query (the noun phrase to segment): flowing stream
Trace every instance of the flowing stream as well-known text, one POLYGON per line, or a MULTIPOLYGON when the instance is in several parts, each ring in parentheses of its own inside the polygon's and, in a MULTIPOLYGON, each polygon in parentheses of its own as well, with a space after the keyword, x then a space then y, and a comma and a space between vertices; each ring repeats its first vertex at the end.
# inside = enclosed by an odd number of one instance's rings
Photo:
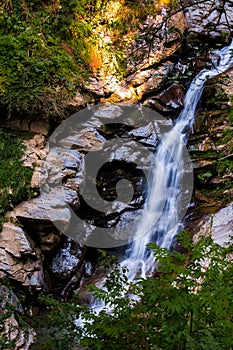
MULTIPOLYGON (((154 261, 153 252, 149 253, 147 248, 147 244, 153 241, 159 245, 169 249, 175 236, 182 227, 181 221, 189 203, 185 200, 188 191, 192 190, 192 173, 184 158, 187 151, 185 146, 187 142, 188 136, 192 129, 195 117, 195 111, 198 103, 201 97, 205 82, 209 79, 214 77, 228 70, 233 64, 233 40, 230 45, 219 50, 213 51, 212 67, 209 69, 203 69, 193 80, 186 94, 184 108, 180 114, 173 128, 168 132, 162 136, 157 150, 156 157, 157 161, 154 165, 147 199, 140 219, 140 223, 135 230, 135 240, 126 257, 120 264, 128 268, 128 279, 132 281, 137 277, 145 277, 153 271, 154 265, 154 261), (190 183, 187 183, 187 177, 190 178, 190 183)), ((97 313, 107 306, 96 300, 89 306, 97 313)))

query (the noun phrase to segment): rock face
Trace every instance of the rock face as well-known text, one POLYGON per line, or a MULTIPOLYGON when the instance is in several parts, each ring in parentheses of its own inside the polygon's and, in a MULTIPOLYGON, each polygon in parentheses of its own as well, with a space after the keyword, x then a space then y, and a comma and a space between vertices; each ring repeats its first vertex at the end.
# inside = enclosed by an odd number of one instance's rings
POLYGON ((44 285, 43 262, 43 258, 39 249, 32 240, 29 239, 21 228, 9 222, 3 224, 3 228, 0 234, 0 278, 7 277, 18 282, 29 290, 42 290, 44 285))
POLYGON ((232 187, 230 184, 233 178, 232 169, 232 153, 233 145, 231 120, 230 118, 232 107, 229 97, 233 88, 232 78, 231 80, 232 69, 224 75, 207 83, 203 93, 203 104, 200 104, 199 110, 194 127, 194 133, 190 135, 189 144, 189 149, 194 165, 194 172, 196 176, 196 185, 199 189, 213 204, 218 205, 229 202, 232 195, 232 187))
POLYGON ((183 107, 184 103, 185 92, 182 86, 178 83, 173 83, 173 84, 168 86, 168 87, 163 89, 160 93, 154 96, 151 96, 144 101, 143 105, 144 105, 150 108, 154 108, 158 110, 167 114, 168 113, 173 113, 173 114, 180 111, 183 107))
POLYGON ((231 202, 227 207, 223 208, 216 213, 212 215, 207 215, 201 220, 196 228, 197 233, 193 236, 194 242, 201 236, 211 236, 216 243, 223 246, 228 244, 231 240, 233 232, 233 205, 231 202))
MULTIPOLYGON (((203 36, 215 38, 221 42, 224 35, 228 39, 233 16, 231 2, 211 1, 201 2, 196 9, 196 1, 183 2, 185 10, 170 16, 164 6, 153 19, 150 15, 141 25, 138 42, 135 38, 126 41, 126 73, 124 78, 117 77, 114 69, 107 72, 100 69, 95 71, 89 81, 84 84, 82 94, 78 92, 67 108, 73 112, 85 107, 89 119, 82 118, 70 125, 65 133, 59 131, 52 136, 48 145, 46 142, 50 129, 49 123, 31 119, 7 121, 1 126, 36 133, 31 139, 25 141, 24 165, 34 169, 31 186, 35 193, 35 198, 22 203, 7 215, 10 222, 5 223, 0 234, 0 281, 6 277, 17 283, 18 288, 29 293, 45 289, 56 293, 65 301, 75 288, 80 285, 83 276, 91 276, 93 269, 90 256, 87 258, 84 244, 95 242, 99 239, 97 228, 115 229, 115 237, 125 243, 129 235, 130 226, 140 214, 146 196, 148 171, 153 161, 153 153, 158 145, 161 134, 172 127, 172 119, 176 118, 184 102, 185 89, 187 81, 181 77, 186 67, 180 63, 179 52, 186 28, 190 37, 203 36), (128 113, 134 102, 138 102, 153 109, 153 113, 162 112, 166 117, 161 121, 157 115, 157 123, 147 120, 139 104, 133 113, 128 113), (104 102, 92 111, 89 102, 104 102), (181 73, 178 80, 171 79, 172 74, 179 69, 181 73), (74 213, 80 219, 79 223, 72 221, 74 213), (132 54, 136 49, 137 54, 132 60, 132 54), (69 230, 69 238, 63 235, 69 230), (144 166, 141 173, 139 165, 144 166), (147 42, 148 34, 152 35, 147 42), (129 227, 123 231, 121 227, 129 227)), ((232 187, 228 183, 233 180, 232 169, 232 137, 225 135, 226 128, 231 128, 227 114, 230 108, 229 95, 233 93, 232 70, 226 74, 227 83, 222 83, 222 95, 211 85, 217 85, 215 80, 204 90, 203 101, 199 107, 197 119, 188 146, 194 164, 195 182, 196 189, 193 200, 198 210, 186 217, 195 227, 193 234, 211 234, 216 241, 223 244, 232 232, 232 205, 221 208, 232 199, 232 187)), ((13 324, 13 331, 10 338, 17 341, 17 349, 28 349, 33 340, 33 332, 23 333, 19 328, 17 317, 13 315, 6 321, 5 332, 13 324)))
MULTIPOLYGON (((133 221, 134 214, 145 201, 146 181, 142 180, 142 172, 148 172, 153 159, 152 149, 155 149, 158 143, 158 135, 167 129, 169 123, 163 118, 156 126, 156 116, 154 112, 155 123, 146 120, 140 106, 105 104, 89 110, 84 113, 82 122, 80 122, 80 115, 76 115, 60 126, 50 138, 49 145, 44 148, 45 156, 41 159, 37 159, 35 170, 32 177, 31 186, 39 194, 36 198, 18 205, 9 215, 23 224, 30 237, 37 243, 42 252, 47 252, 55 249, 61 244, 62 235, 58 232, 73 232, 68 235, 83 245, 96 226, 107 227, 122 226, 126 222, 133 221), (122 191, 123 197, 112 204, 108 203, 117 197, 116 188, 117 182, 125 178, 134 186, 131 194, 129 185, 126 193, 130 203, 126 205, 127 200, 122 191), (98 194, 93 193, 93 184, 97 181, 98 194), (101 207, 103 199, 108 201, 101 207), (75 216, 80 217, 78 225, 75 216), (95 180, 95 171, 99 171, 95 180), (98 196, 102 196, 99 201, 98 196)), ((29 151, 27 156, 32 157, 29 151)))
MULTIPOLYGON (((171 69, 172 65, 168 58, 177 51, 181 44, 182 40, 182 34, 186 28, 186 20, 182 10, 172 14, 171 10, 162 4, 161 8, 154 7, 154 12, 148 15, 146 19, 139 25, 133 36, 123 34, 122 41, 124 43, 121 49, 123 53, 125 60, 124 64, 126 72, 126 79, 119 76, 117 70, 120 70, 118 63, 118 59, 113 53, 111 57, 108 48, 110 44, 114 42, 114 35, 111 31, 100 24, 96 29, 96 35, 99 35, 101 39, 101 48, 104 53, 103 64, 93 75, 85 85, 85 91, 93 95, 103 103, 136 102, 142 99, 145 94, 149 94, 162 85, 166 79, 166 73, 171 69)), ((106 17, 117 16, 113 8, 111 13, 106 17)), ((108 21, 113 22, 117 19, 113 17, 108 21)), ((141 6, 147 6, 147 3, 142 2, 141 6)))
POLYGON ((198 2, 191 0, 186 1, 182 1, 186 7, 185 11, 185 15, 187 22, 188 30, 191 35, 196 35, 197 34, 209 36, 213 38, 219 38, 231 35, 233 23, 233 9, 231 1, 211 0, 202 2, 198 2))
POLYGON ((45 145, 45 137, 41 134, 37 134, 25 142, 24 165, 35 168, 30 185, 35 192, 35 198, 21 203, 6 215, 11 222, 4 223, 0 238, 0 278, 8 277, 13 281, 17 282, 20 289, 30 292, 43 290, 53 292, 66 301, 73 289, 80 285, 83 277, 91 274, 93 270, 92 262, 86 258, 86 251, 83 245, 87 240, 90 243, 99 239, 96 227, 115 229, 115 239, 127 242, 128 234, 127 229, 122 237, 122 228, 131 224, 140 213, 146 194, 148 172, 153 161, 153 150, 157 148, 159 138, 164 131, 172 126, 171 120, 157 118, 158 123, 147 120, 141 107, 124 104, 119 105, 105 104, 92 109, 88 109, 87 118, 82 117, 77 124, 72 122, 70 127, 64 129, 68 132, 63 133, 62 124, 50 138, 49 143, 45 145), (72 221, 75 214, 79 219, 78 225, 72 221), (69 239, 62 234, 71 229, 69 239), (97 186, 98 192, 92 193, 93 184, 97 186), (95 170, 100 170, 96 176, 95 170), (140 170, 141 165, 145 174, 140 170))
POLYGON ((25 350, 29 349, 31 345, 35 342, 35 333, 33 329, 29 328, 25 330, 21 330, 15 312, 22 313, 23 309, 17 297, 13 291, 8 289, 6 286, 0 285, 0 295, 1 299, 0 306, 1 316, 4 321, 4 330, 1 326, 0 339, 4 336, 6 340, 5 345, 11 346, 11 350, 14 343, 14 350, 25 350), (9 315, 9 310, 11 310, 11 315, 9 315))
POLYGON ((1 121, 1 127, 9 128, 15 130, 26 131, 42 135, 48 135, 49 133, 50 126, 48 122, 39 120, 35 120, 34 118, 23 118, 18 119, 1 121))

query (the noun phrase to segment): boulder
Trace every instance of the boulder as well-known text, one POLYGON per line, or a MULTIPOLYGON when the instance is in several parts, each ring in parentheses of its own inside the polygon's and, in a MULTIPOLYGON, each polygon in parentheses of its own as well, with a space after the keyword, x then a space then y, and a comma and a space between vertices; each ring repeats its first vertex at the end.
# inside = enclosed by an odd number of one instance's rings
POLYGON ((14 314, 12 314, 12 315, 4 320, 4 329, 2 333, 2 334, 6 335, 7 339, 8 342, 12 342, 13 345, 14 343, 14 349, 10 348, 13 350, 28 350, 30 349, 32 344, 35 343, 36 334, 34 330, 30 327, 22 329, 14 314))
POLYGON ((42 267, 43 257, 39 248, 35 244, 25 233, 21 228, 10 222, 5 222, 0 235, 0 278, 7 276, 16 281, 30 290, 34 289, 39 290, 43 289, 44 282, 43 265, 42 267))
POLYGON ((64 193, 59 189, 54 188, 52 192, 51 190, 48 195, 43 193, 43 197, 39 197, 26 202, 22 202, 19 206, 17 206, 13 212, 8 214, 15 217, 21 222, 28 226, 33 227, 33 225, 38 225, 37 228, 46 227, 49 223, 53 227, 52 222, 58 222, 65 227, 69 224, 70 216, 71 216, 70 211, 65 201, 64 193))

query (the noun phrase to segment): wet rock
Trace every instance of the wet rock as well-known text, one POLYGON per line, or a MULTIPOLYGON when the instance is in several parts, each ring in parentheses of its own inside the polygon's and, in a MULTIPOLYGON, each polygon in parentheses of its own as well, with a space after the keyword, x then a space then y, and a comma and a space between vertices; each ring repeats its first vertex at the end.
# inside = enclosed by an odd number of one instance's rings
POLYGON ((50 151, 46 158, 46 161, 55 166, 58 166, 62 171, 66 168, 77 170, 79 169, 82 161, 82 156, 78 151, 70 149, 64 149, 59 147, 55 147, 50 150, 50 151))
POLYGON ((80 247, 80 245, 72 240, 71 238, 66 238, 64 245, 55 255, 52 260, 50 267, 51 270, 54 276, 58 279, 63 280, 67 280, 77 271, 78 271, 83 261, 84 257, 85 249, 80 247))
POLYGON ((132 141, 127 141, 122 145, 116 144, 116 145, 112 147, 112 151, 110 155, 109 161, 121 161, 125 162, 125 161, 134 163, 138 165, 145 165, 149 166, 149 165, 153 158, 151 152, 149 151, 146 152, 146 149, 144 150, 145 152, 144 154, 141 154, 142 147, 136 144, 132 141), (150 156, 150 159, 146 158, 150 156))
POLYGON ((129 137, 139 141, 149 147, 156 147, 158 143, 158 135, 156 135, 156 130, 152 122, 144 127, 137 128, 129 132, 128 135, 129 137))
POLYGON ((91 262, 89 261, 88 260, 85 264, 84 276, 85 275, 87 277, 92 276, 93 272, 94 272, 94 268, 91 262))

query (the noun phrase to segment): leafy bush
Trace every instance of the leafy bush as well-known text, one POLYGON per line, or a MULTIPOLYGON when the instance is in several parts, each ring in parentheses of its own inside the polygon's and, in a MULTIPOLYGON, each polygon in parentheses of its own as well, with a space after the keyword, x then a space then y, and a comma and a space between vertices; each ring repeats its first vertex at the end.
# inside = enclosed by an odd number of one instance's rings
POLYGON ((202 184, 205 184, 209 182, 209 180, 213 177, 213 173, 212 175, 211 171, 209 171, 202 173, 198 174, 198 176, 197 176, 199 180, 202 184))
POLYGON ((186 254, 175 251, 171 253, 166 249, 151 244, 158 266, 158 271, 154 276, 139 280, 134 284, 127 282, 126 270, 115 263, 107 277, 103 289, 93 286, 92 290, 96 298, 113 308, 111 314, 104 308, 98 315, 92 310, 87 308, 83 311, 77 305, 77 299, 67 303, 54 302, 49 304, 53 311, 47 322, 43 320, 45 330, 52 324, 53 333, 49 333, 50 347, 43 347, 47 349, 61 349, 68 350, 73 349, 104 350, 131 349, 189 350, 197 349, 210 350, 214 349, 229 350, 233 347, 233 285, 232 278, 233 268, 229 255, 232 251, 232 244, 227 248, 221 247, 213 242, 210 237, 202 237, 198 243, 194 244, 185 232, 179 236, 186 254), (81 312, 85 324, 84 328, 78 328, 73 321, 79 318, 81 312), (63 340, 59 348, 59 339, 63 340), (133 294, 137 298, 132 298, 133 294))
POLYGON ((88 23, 82 19, 83 8, 86 4, 87 0, 57 1, 23 1, 16 0, 5 2, 0 11, 0 33, 1 37, 0 48, 0 68, 2 73, 0 77, 0 103, 6 107, 9 115, 13 112, 30 113, 39 112, 45 116, 62 114, 65 103, 76 91, 88 69, 88 63, 87 54, 88 46, 85 40, 90 34, 90 29, 88 23))

